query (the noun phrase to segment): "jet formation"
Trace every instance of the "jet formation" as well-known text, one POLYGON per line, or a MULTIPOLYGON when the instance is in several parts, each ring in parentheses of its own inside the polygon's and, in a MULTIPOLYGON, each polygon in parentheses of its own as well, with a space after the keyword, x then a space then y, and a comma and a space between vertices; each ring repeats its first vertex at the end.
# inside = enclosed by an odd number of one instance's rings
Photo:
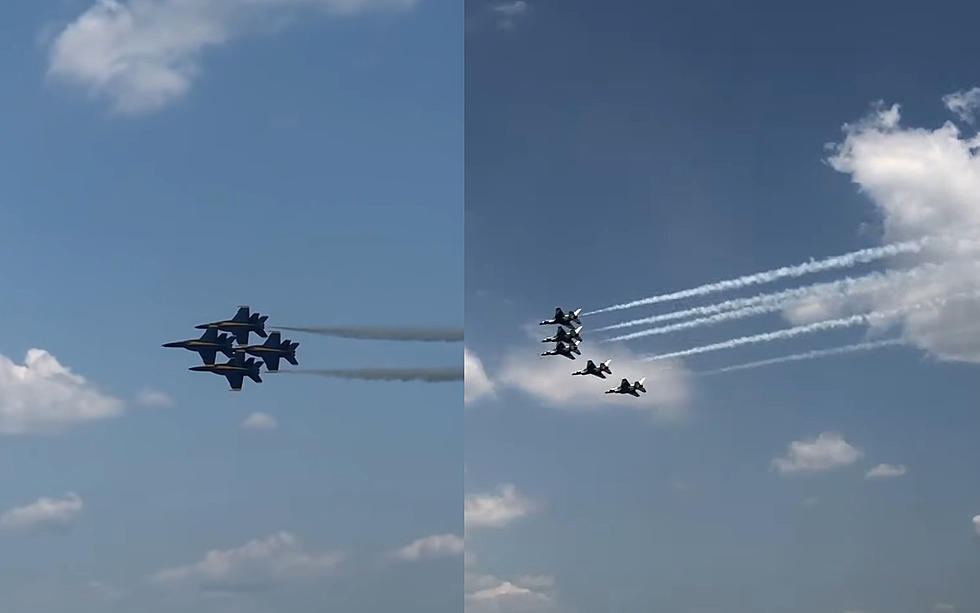
MULTIPOLYGON (((554 335, 541 341, 545 343, 556 343, 554 350, 542 352, 540 356, 562 356, 574 361, 581 352, 578 347, 582 340, 581 331, 583 327, 579 318, 581 308, 566 312, 557 306, 552 319, 541 321, 538 325, 557 325, 558 327, 554 335)), ((607 375, 612 375, 612 371, 609 365, 613 360, 609 359, 597 365, 593 360, 589 359, 582 370, 571 373, 573 375, 594 376, 604 380, 607 375)), ((627 379, 623 379, 618 387, 609 390, 604 393, 626 394, 638 397, 647 391, 643 385, 645 377, 631 384, 627 379)))
POLYGON ((241 391, 245 376, 257 383, 261 383, 260 367, 264 364, 268 372, 277 372, 282 359, 293 365, 298 365, 295 354, 299 343, 281 339, 281 332, 265 333, 265 322, 268 317, 257 313, 251 314, 248 306, 240 306, 234 318, 199 325, 194 328, 205 330, 200 338, 166 343, 162 347, 171 348, 183 348, 200 354, 203 365, 191 367, 191 371, 212 373, 223 376, 227 379, 232 391, 241 391), (248 344, 251 332, 267 340, 261 344, 248 344), (223 354, 230 359, 226 363, 216 364, 217 353, 223 354))

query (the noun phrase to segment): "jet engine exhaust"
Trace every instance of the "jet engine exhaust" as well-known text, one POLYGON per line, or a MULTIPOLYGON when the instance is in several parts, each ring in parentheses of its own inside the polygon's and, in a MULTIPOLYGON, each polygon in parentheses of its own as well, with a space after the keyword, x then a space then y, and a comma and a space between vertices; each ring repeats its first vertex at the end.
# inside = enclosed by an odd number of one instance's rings
POLYGON ((459 328, 420 327, 290 327, 278 326, 278 330, 304 332, 344 338, 378 340, 430 342, 458 342, 464 340, 464 330, 459 328))
POLYGON ((441 382, 462 381, 464 377, 464 368, 448 367, 446 368, 369 368, 347 369, 297 369, 279 372, 290 374, 305 374, 336 378, 381 381, 406 381, 441 382))

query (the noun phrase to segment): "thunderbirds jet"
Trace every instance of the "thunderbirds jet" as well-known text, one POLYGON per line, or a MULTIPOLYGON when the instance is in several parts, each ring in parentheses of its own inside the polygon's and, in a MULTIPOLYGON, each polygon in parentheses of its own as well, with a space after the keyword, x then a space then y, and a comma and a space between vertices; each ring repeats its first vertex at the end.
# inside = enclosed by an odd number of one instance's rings
POLYGON ((215 364, 216 353, 220 352, 231 358, 235 356, 231 336, 223 333, 219 335, 217 327, 209 327, 200 338, 174 342, 164 344, 163 347, 172 348, 183 348, 199 353, 205 366, 215 364))
POLYGON ((244 359, 244 354, 238 351, 227 363, 199 366, 188 368, 192 371, 209 372, 226 377, 233 391, 240 391, 242 388, 244 377, 247 376, 258 384, 262 382, 259 372, 260 368, 260 364, 253 358, 244 359))
POLYGON ((555 336, 544 339, 540 342, 558 342, 581 341, 580 331, 582 330, 582 326, 575 328, 570 331, 566 331, 564 327, 558 327, 555 336))
POLYGON ((611 389, 605 392, 607 394, 613 393, 620 394, 629 394, 639 398, 639 392, 645 392, 647 391, 643 385, 645 377, 637 381, 631 385, 628 380, 623 378, 618 388, 611 389))
POLYGON ((298 365, 295 355, 295 351, 299 344, 288 339, 284 341, 281 340, 281 333, 277 331, 269 334, 267 341, 263 344, 259 345, 249 345, 237 347, 235 350, 259 357, 263 360, 269 372, 277 372, 279 368, 279 363, 281 358, 287 360, 290 364, 298 365))
POLYGON ((204 324, 195 327, 199 329, 214 327, 222 331, 231 332, 239 344, 244 345, 248 343, 249 332, 253 332, 263 338, 267 337, 264 327, 267 316, 262 316, 257 313, 250 315, 249 306, 240 306, 236 314, 232 319, 204 324))
POLYGON ((563 312, 561 308, 556 307, 554 317, 553 319, 540 322, 539 325, 552 325, 556 324, 572 328, 572 324, 577 323, 581 323, 578 316, 582 309, 580 308, 573 311, 569 311, 567 314, 563 312))
POLYGON ((554 351, 545 352, 541 354, 542 356, 557 355, 561 355, 573 360, 577 358, 572 354, 581 354, 581 353, 577 346, 577 342, 572 341, 569 345, 562 342, 558 342, 554 351))
POLYGON ((592 360, 588 360, 586 367, 582 370, 577 372, 573 372, 572 375, 593 375, 604 379, 606 374, 613 374, 609 366, 611 359, 601 363, 598 367, 592 360))

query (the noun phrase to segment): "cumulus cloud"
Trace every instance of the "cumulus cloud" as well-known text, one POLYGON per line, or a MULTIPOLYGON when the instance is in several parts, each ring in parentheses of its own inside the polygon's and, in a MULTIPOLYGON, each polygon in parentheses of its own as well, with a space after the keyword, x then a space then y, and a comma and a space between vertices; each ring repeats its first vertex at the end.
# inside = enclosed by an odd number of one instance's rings
POLYGON ((866 479, 895 478, 904 476, 908 473, 907 468, 903 465, 893 465, 885 463, 882 463, 869 470, 866 474, 866 479))
POLYGON ((152 408, 165 408, 173 406, 174 403, 172 398, 164 392, 150 389, 144 389, 139 392, 136 398, 136 402, 141 405, 152 408))
POLYGON ((277 16, 294 9, 321 9, 331 14, 346 15, 368 10, 408 8, 416 4, 417 0, 98 0, 55 36, 50 44, 48 74, 54 78, 86 89, 90 94, 110 99, 117 111, 130 114, 155 111, 184 96, 202 72, 202 55, 206 49, 227 43, 236 37, 259 27, 272 13, 277 16))
POLYGON ((464 347, 464 404, 469 404, 476 401, 481 398, 494 395, 494 387, 492 382, 488 377, 481 361, 475 353, 464 347))
POLYGON ((555 581, 551 576, 530 575, 515 579, 507 580, 488 574, 466 572, 464 577, 465 587, 465 606, 467 613, 547 613, 555 610, 555 581))
POLYGON ((464 524, 466 528, 499 528, 536 510, 536 504, 519 492, 513 484, 501 484, 495 492, 471 494, 466 496, 464 500, 464 524))
POLYGON ((441 534, 421 538, 393 552, 391 556, 404 561, 416 561, 426 559, 449 557, 464 553, 464 540, 453 534, 441 534))
POLYGON ((225 550, 210 550, 199 562, 160 571, 152 576, 153 582, 163 585, 187 585, 207 591, 222 592, 262 591, 272 589, 292 580, 318 577, 331 573, 344 557, 340 552, 312 553, 305 551, 298 539, 290 533, 282 531, 262 539, 253 540, 239 547, 225 550))
MULTIPOLYGON (((942 263, 933 271, 842 302, 810 306, 820 319, 848 309, 893 311, 952 295, 976 291, 980 286, 977 261, 980 254, 980 161, 975 154, 980 141, 977 135, 964 136, 952 121, 934 129, 902 126, 900 106, 877 104, 869 116, 853 124, 845 124, 843 141, 834 145, 828 162, 832 168, 847 175, 874 205, 880 217, 883 243, 933 237, 919 254, 905 256, 909 264, 942 263)), ((941 360, 980 362, 980 300, 973 296, 948 301, 934 308, 911 310, 873 326, 872 333, 899 326, 904 340, 941 360)), ((972 90, 946 96, 946 104, 956 113, 972 113, 978 94, 972 90)), ((807 316, 798 312, 789 316, 798 320, 807 316)))
POLYGON ((76 494, 71 492, 60 498, 51 498, 43 497, 32 503, 25 506, 13 508, 0 514, 0 528, 6 531, 32 531, 47 530, 64 527, 70 524, 78 514, 82 512, 84 505, 82 499, 76 494))
POLYGON ((783 474, 821 472, 853 464, 863 455, 862 451, 847 443, 839 433, 825 432, 813 439, 809 440, 791 442, 788 446, 784 457, 774 459, 771 466, 776 471, 783 474))
POLYGON ((684 414, 689 398, 690 374, 678 360, 664 360, 654 363, 638 361, 633 353, 623 346, 602 344, 598 346, 585 340, 579 347, 582 353, 574 362, 560 356, 541 357, 535 347, 525 347, 512 351, 506 358, 499 373, 495 377, 497 383, 516 389, 535 398, 546 405, 561 409, 595 410, 605 407, 611 407, 646 411, 655 417, 666 420, 675 419, 684 414), (602 381, 593 376, 571 376, 571 373, 584 368, 588 359, 598 363, 611 358, 612 374, 602 381), (645 377, 646 394, 637 397, 615 394, 604 394, 606 390, 617 387, 623 377, 631 382, 645 377))
POLYGON ((257 430, 269 430, 276 429, 278 425, 277 420, 272 416, 262 412, 252 412, 241 424, 242 429, 257 430))
POLYGON ((114 417, 122 413, 123 405, 120 400, 104 394, 83 378, 62 365, 52 354, 40 349, 29 349, 23 366, 0 354, 0 434, 17 435, 55 432, 87 422, 114 417))

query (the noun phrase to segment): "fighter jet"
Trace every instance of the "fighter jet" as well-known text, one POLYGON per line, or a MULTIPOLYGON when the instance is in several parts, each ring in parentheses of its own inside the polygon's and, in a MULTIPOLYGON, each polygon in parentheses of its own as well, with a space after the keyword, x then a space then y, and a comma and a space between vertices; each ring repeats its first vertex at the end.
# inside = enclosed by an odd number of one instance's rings
POLYGON ((582 309, 580 308, 573 311, 569 311, 566 315, 561 308, 556 307, 553 319, 540 322, 539 325, 552 325, 556 324, 571 328, 573 323, 581 323, 578 316, 582 309))
POLYGON ((540 342, 556 342, 581 341, 580 331, 582 330, 582 326, 566 331, 565 328, 558 326, 556 333, 553 337, 544 339, 540 342))
POLYGON ((586 367, 582 371, 573 372, 572 375, 593 375, 598 377, 604 379, 606 374, 613 374, 609 366, 611 359, 601 363, 598 367, 592 360, 588 360, 586 367))
POLYGON ((244 353, 240 352, 236 352, 234 356, 227 362, 223 364, 215 364, 192 367, 188 370, 204 372, 209 372, 226 377, 233 391, 240 391, 242 388, 244 377, 247 376, 258 384, 262 382, 259 372, 261 364, 253 358, 244 359, 244 353))
POLYGON ((279 367, 280 358, 287 360, 290 364, 298 365, 295 355, 295 351, 299 344, 298 342, 293 342, 289 340, 282 341, 280 332, 276 331, 270 333, 268 338, 264 344, 258 345, 249 345, 237 347, 235 350, 259 357, 263 360, 268 371, 273 372, 277 372, 279 367))
POLYGON ((545 352, 541 354, 542 356, 561 355, 570 359, 575 360, 575 356, 572 354, 581 354, 581 353, 577 346, 577 342, 573 341, 568 344, 562 342, 558 342, 554 351, 545 352))
POLYGON ((217 327, 209 327, 200 338, 167 343, 161 346, 168 348, 184 348, 198 353, 206 366, 215 364, 216 353, 220 351, 230 358, 234 356, 234 351, 231 336, 223 333, 219 335, 217 327))
POLYGON ((618 388, 611 389, 605 392, 607 394, 613 393, 620 394, 629 394, 639 398, 639 392, 645 392, 647 391, 643 385, 645 377, 637 381, 631 385, 628 380, 623 378, 618 388))
POLYGON ((249 332, 253 332, 263 338, 267 337, 264 327, 267 316, 262 316, 257 313, 250 315, 249 306, 240 306, 236 314, 232 319, 203 324, 196 326, 196 328, 201 329, 215 327, 220 330, 230 332, 234 335, 235 339, 240 345, 244 345, 248 343, 249 332))

